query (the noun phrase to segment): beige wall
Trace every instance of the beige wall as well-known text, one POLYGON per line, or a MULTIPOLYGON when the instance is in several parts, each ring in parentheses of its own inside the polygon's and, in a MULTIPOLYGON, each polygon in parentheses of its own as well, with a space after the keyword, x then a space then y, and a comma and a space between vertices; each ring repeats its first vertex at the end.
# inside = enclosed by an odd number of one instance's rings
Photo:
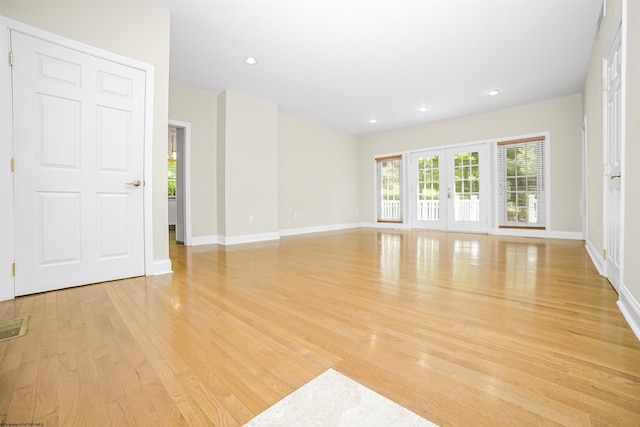
POLYGON ((361 192, 360 207, 362 221, 375 222, 374 161, 375 156, 419 149, 448 146, 457 144, 498 139, 546 131, 550 132, 551 168, 551 207, 550 230, 558 232, 582 232, 581 216, 582 166, 581 160, 582 96, 579 94, 547 101, 518 107, 384 133, 362 137, 360 165, 360 188, 361 192))
POLYGON ((224 155, 224 205, 218 205, 218 210, 224 210, 224 229, 219 228, 218 233, 227 238, 238 236, 247 236, 277 234, 278 230, 278 109, 276 105, 254 98, 230 91, 226 91, 221 95, 218 106, 224 109, 225 122, 219 122, 219 126, 224 128, 222 138, 218 140, 218 145, 223 145, 224 155))
POLYGON ((359 196, 358 185, 360 172, 358 168, 359 163, 359 138, 345 133, 285 114, 279 113, 279 159, 278 163, 279 185, 279 230, 351 224, 359 222, 358 202, 359 196))
POLYGON ((191 220, 193 237, 208 237, 217 235, 217 191, 216 162, 217 98, 214 94, 197 90, 170 82, 169 91, 169 118, 191 124, 190 169, 186 173, 190 174, 191 184, 191 220))
POLYGON ((155 260, 168 260, 168 228, 166 186, 166 156, 168 109, 169 40, 170 26, 169 13, 150 5, 142 0, 117 1, 105 0, 79 0, 71 1, 31 0, 1 0, 0 5, 0 15, 31 25, 73 40, 153 65, 155 69, 155 79, 154 98, 153 207, 154 227, 153 231, 155 260))
MULTIPOLYGON (((264 175, 264 160, 272 158, 273 138, 265 145, 263 132, 256 127, 256 119, 251 111, 258 107, 256 114, 260 115, 260 109, 266 106, 267 116, 272 117, 273 105, 229 91, 217 95, 170 83, 170 118, 190 123, 192 127, 191 180, 192 184, 192 224, 194 237, 222 237, 269 233, 285 230, 306 229, 348 225, 359 222, 358 186, 359 174, 359 138, 351 135, 282 113, 277 114, 277 158, 264 175), (265 177, 271 176, 274 169, 277 174, 277 190, 265 191, 265 177), (257 223, 262 219, 273 222, 265 214, 273 215, 274 201, 278 219, 277 226, 262 227, 257 223), (253 135, 238 136, 238 129, 253 135), (248 221, 248 215, 254 215, 254 224, 248 221), (226 201, 233 194, 236 200, 226 201), (229 176, 236 176, 235 184, 229 176)), ((274 129, 269 125, 268 133, 273 135, 274 129)))

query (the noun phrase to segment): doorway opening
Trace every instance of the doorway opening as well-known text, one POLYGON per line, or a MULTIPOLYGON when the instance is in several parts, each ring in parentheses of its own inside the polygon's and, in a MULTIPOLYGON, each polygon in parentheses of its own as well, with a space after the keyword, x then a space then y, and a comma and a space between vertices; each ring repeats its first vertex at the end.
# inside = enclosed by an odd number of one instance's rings
POLYGON ((184 245, 189 246, 191 242, 191 212, 190 189, 190 123, 169 120, 168 132, 167 193, 169 234, 169 245, 184 245))

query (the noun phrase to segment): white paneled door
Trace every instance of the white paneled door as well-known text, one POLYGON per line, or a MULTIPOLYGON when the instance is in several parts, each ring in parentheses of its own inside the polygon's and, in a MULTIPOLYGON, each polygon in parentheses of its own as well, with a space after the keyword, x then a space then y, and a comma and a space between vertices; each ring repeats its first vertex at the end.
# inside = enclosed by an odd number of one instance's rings
POLYGON ((471 145, 412 153, 410 157, 411 167, 411 227, 454 231, 488 232, 488 211, 489 207, 488 184, 487 148, 486 144, 471 145))
POLYGON ((622 241, 621 225, 622 215, 621 181, 622 177, 622 110, 621 93, 622 77, 621 32, 619 28, 613 44, 607 53, 605 60, 605 78, 607 83, 605 120, 606 132, 606 159, 607 169, 605 189, 606 231, 606 276, 615 289, 619 290, 622 241))
POLYGON ((12 70, 14 117, 14 153, 15 261, 16 265, 15 296, 80 285, 135 276, 144 275, 144 240, 143 177, 145 72, 17 32, 11 31, 11 41, 14 60, 12 70))

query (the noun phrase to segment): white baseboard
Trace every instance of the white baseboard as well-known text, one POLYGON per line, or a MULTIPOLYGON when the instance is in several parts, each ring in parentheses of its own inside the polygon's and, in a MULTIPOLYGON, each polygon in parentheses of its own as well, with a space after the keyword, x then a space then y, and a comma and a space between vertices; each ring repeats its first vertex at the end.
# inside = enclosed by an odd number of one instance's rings
MULTIPOLYGON (((582 232, 552 231, 548 230, 534 230, 502 229, 490 229, 489 234, 495 235, 512 236, 527 237, 550 238, 578 240, 582 240, 584 237, 582 232)), ((360 224, 361 227, 392 229, 411 229, 411 226, 407 224, 369 222, 360 224)), ((440 231, 447 231, 445 230, 437 230, 440 231)))
POLYGON ((360 226, 363 227, 373 228, 392 229, 402 229, 407 230, 412 228, 407 224, 401 223, 387 223, 381 222, 383 223, 375 222, 368 222, 364 223, 361 223, 360 226))
POLYGON ((321 232, 325 232, 342 230, 358 228, 363 225, 360 223, 353 223, 349 224, 342 224, 322 226, 309 227, 305 227, 289 229, 284 229, 279 232, 280 236, 288 236, 321 232))
POLYGON ((634 297, 624 284, 620 288, 619 300, 617 304, 630 327, 640 341, 640 303, 634 297))
POLYGON ((195 246, 217 244, 228 245, 257 242, 273 240, 277 240, 281 237, 295 235, 350 229, 362 227, 362 223, 354 223, 350 224, 343 224, 323 226, 298 228, 292 229, 285 229, 281 230, 277 233, 270 233, 251 235, 232 236, 228 237, 222 236, 205 236, 191 237, 190 246, 195 246))
POLYGON ((196 236, 198 237, 193 237, 190 239, 189 246, 211 245, 212 244, 220 244, 221 238, 218 236, 196 236))
POLYGON ((586 250, 598 272, 601 276, 605 276, 606 273, 604 260, 601 255, 601 253, 590 240, 587 240, 585 244, 586 250))
POLYGON ((173 273, 172 268, 171 259, 167 259, 163 260, 153 260, 153 271, 146 275, 151 275, 153 276, 173 273))
POLYGON ((556 231, 548 230, 533 230, 527 229, 505 228, 495 228, 490 230, 490 234, 496 235, 511 236, 526 237, 549 238, 561 239, 580 240, 584 239, 583 233, 581 232, 556 231))
MULTIPOLYGON (((352 229, 364 227, 370 228, 393 229, 401 229, 406 230, 411 229, 410 225, 401 223, 360 222, 360 223, 337 224, 331 225, 307 227, 283 229, 276 233, 270 233, 251 235, 232 236, 228 237, 213 235, 192 237, 189 246, 195 246, 217 244, 228 245, 257 242, 272 240, 276 240, 280 237, 352 229)), ((530 230, 494 229, 490 234, 532 237, 568 239, 575 240, 582 240, 583 236, 581 232, 562 232, 530 230)))
POLYGON ((220 237, 220 244, 225 245, 233 245, 238 244, 259 242, 275 240, 279 240, 281 234, 277 233, 266 233, 250 235, 230 236, 224 236, 220 237))

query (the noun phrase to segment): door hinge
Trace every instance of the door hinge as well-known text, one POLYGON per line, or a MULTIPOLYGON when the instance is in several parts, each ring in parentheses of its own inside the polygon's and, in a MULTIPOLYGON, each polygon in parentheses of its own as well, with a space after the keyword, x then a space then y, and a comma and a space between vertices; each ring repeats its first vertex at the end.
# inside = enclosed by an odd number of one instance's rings
POLYGON ((11 158, 11 170, 12 172, 15 171, 15 158, 11 158))
POLYGON ((603 251, 603 259, 606 260, 607 258, 607 251, 605 248, 603 251))
POLYGON ((12 265, 12 274, 15 278, 16 274, 16 265, 15 261, 12 265))
POLYGON ((608 83, 607 79, 603 79, 602 88, 603 86, 603 91, 607 91, 608 89, 608 83))
POLYGON ((10 66, 13 66, 14 62, 14 56, 12 51, 10 51, 9 54, 9 62, 10 66))

